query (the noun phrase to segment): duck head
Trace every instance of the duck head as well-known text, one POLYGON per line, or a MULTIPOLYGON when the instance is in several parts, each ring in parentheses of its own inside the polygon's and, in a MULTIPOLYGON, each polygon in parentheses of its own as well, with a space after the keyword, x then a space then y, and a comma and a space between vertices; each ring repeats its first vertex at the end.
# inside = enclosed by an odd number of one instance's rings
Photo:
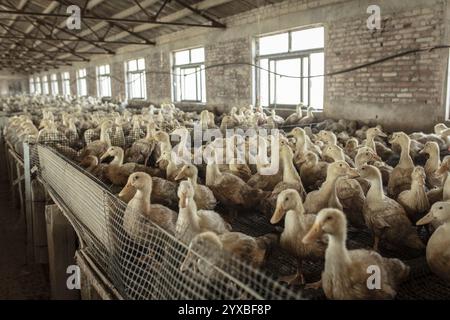
POLYGON ((348 150, 355 150, 359 145, 359 143, 357 139, 355 138, 349 138, 351 139, 347 140, 345 147, 348 150))
POLYGON ((102 161, 108 157, 123 157, 123 149, 119 147, 113 146, 111 147, 109 147, 105 153, 101 156, 100 161, 102 161))
POLYGON ((419 166, 416 166, 411 174, 412 181, 414 181, 420 185, 425 185, 426 174, 424 168, 419 166))
POLYGON ((187 164, 185 165, 184 165, 178 174, 175 178, 176 181, 183 180, 181 179, 191 178, 195 177, 198 173, 198 169, 193 165, 191 164, 187 164))
POLYGON ((436 172, 437 175, 440 176, 444 175, 445 174, 449 171, 450 171, 450 156, 446 156, 442 161, 441 165, 437 171, 436 172))
POLYGON ((393 134, 391 140, 389 140, 389 143, 392 144, 398 144, 401 146, 409 146, 410 140, 409 136, 406 133, 402 132, 397 132, 393 134))
POLYGON ((382 159, 371 149, 367 147, 363 147, 359 149, 355 159, 356 159, 358 163, 362 163, 365 164, 372 161, 382 161, 382 159))
POLYGON ((151 193, 152 185, 152 180, 151 176, 146 173, 142 172, 137 172, 130 175, 126 184, 119 194, 119 197, 122 197, 128 194, 133 190, 143 190, 148 189, 151 193))
POLYGON ((350 178, 355 178, 359 177, 359 175, 357 171, 349 166, 345 161, 337 161, 333 163, 332 162, 329 166, 328 165, 327 176, 338 177, 348 176, 350 178))
POLYGON ((441 123, 435 125, 434 130, 435 134, 440 135, 443 131, 448 129, 448 128, 445 124, 441 123))
POLYGON ((381 179, 381 175, 378 169, 375 167, 371 165, 363 165, 362 167, 358 169, 358 172, 361 178, 365 179, 369 181, 372 181, 376 179, 381 179))
POLYGON ((326 144, 335 145, 336 145, 337 141, 337 137, 336 136, 333 132, 323 130, 318 133, 318 138, 326 144))
POLYGON ((346 232, 347 228, 347 221, 345 216, 340 210, 327 208, 320 211, 316 217, 315 221, 309 232, 307 234, 302 241, 305 244, 310 244, 314 243, 317 239, 321 238, 324 234, 336 237, 345 237, 346 232))
POLYGON ((289 210, 293 210, 299 208, 297 207, 302 206, 302 201, 297 191, 293 189, 288 189, 283 191, 278 195, 277 199, 276 208, 270 221, 272 224, 276 224, 281 221, 281 220, 289 210))
POLYGON ((420 225, 418 226, 423 225, 429 224, 436 220, 439 222, 444 223, 450 222, 450 203, 448 202, 438 202, 434 204, 433 205, 427 215, 426 215, 415 224, 420 225))
POLYGON ((197 265, 198 268, 201 269, 202 273, 207 272, 208 269, 212 271, 211 263, 214 263, 219 258, 222 253, 223 249, 223 244, 218 235, 213 232, 208 231, 197 235, 192 239, 189 245, 188 253, 186 254, 185 258, 180 267, 180 271, 184 272, 193 266, 197 265), (205 261, 206 256, 208 261, 205 261), (201 259, 201 257, 205 257, 205 258, 201 259))
POLYGON ((382 137, 386 138, 387 136, 379 127, 375 127, 373 128, 369 128, 366 133, 368 139, 369 138, 382 137))
POLYGON ((439 146, 436 142, 432 141, 430 141, 425 144, 423 149, 418 153, 423 154, 430 154, 428 155, 434 154, 438 154, 440 150, 439 151, 439 146))
POLYGON ((291 132, 286 135, 289 137, 300 138, 304 138, 306 134, 304 129, 299 127, 295 127, 291 132))

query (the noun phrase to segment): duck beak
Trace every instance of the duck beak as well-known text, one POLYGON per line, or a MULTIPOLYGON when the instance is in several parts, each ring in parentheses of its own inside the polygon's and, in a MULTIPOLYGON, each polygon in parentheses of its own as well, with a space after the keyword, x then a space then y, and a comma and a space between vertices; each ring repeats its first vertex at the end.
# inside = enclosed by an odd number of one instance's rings
POLYGON ((386 134, 383 132, 382 132, 377 135, 380 137, 387 138, 388 137, 387 134, 386 134))
POLYGON ((303 243, 306 244, 311 244, 315 242, 316 240, 322 236, 323 232, 321 228, 321 225, 317 222, 315 222, 308 233, 307 234, 302 240, 303 243))
POLYGON ((109 152, 108 151, 104 153, 100 158, 100 162, 101 162, 109 156, 110 156, 109 152))
POLYGON ((377 161, 382 161, 381 157, 379 155, 375 154, 374 153, 373 159, 377 161))
POLYGON ((285 214, 285 212, 281 205, 279 205, 277 204, 275 211, 270 221, 271 224, 275 224, 279 223, 281 219, 282 219, 285 214))
POLYGON ((186 178, 185 169, 183 168, 178 174, 175 178, 175 181, 178 181, 183 179, 186 178))
POLYGON ((426 153, 425 148, 421 150, 420 149, 419 154, 421 154, 422 155, 426 153))
POLYGON ((356 178, 360 177, 360 176, 357 170, 352 168, 350 168, 347 173, 348 177, 351 178, 356 178))
POLYGON ((417 221, 416 225, 419 226, 426 225, 430 223, 434 220, 433 212, 430 211, 428 214, 418 221, 417 221))
POLYGON ((130 194, 130 193, 135 191, 135 189, 131 182, 129 180, 128 182, 125 186, 121 191, 119 194, 119 196, 120 198, 125 197, 130 194))
POLYGON ((180 271, 183 272, 185 272, 191 265, 194 261, 193 262, 192 252, 190 248, 185 258, 180 267, 180 271))

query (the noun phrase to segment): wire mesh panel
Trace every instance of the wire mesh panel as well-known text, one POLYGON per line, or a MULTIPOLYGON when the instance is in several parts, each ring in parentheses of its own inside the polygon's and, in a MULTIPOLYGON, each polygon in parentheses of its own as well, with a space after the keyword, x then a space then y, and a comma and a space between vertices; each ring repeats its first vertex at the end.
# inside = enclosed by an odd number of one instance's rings
POLYGON ((164 229, 142 215, 132 211, 133 209, 95 181, 93 177, 47 146, 38 145, 36 149, 41 177, 64 205, 80 232, 88 251, 123 297, 130 299, 300 299, 301 295, 283 286, 261 270, 254 260, 261 261, 270 249, 272 235, 246 238, 245 254, 255 259, 242 259, 245 255, 238 257, 222 249, 221 236, 200 238, 191 242, 164 229), (134 219, 129 220, 129 214, 134 215, 134 219))

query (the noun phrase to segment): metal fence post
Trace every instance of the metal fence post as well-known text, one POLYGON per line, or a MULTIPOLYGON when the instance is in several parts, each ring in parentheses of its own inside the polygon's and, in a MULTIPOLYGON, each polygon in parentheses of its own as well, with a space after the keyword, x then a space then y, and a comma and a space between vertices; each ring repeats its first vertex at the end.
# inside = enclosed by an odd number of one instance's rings
POLYGON ((34 262, 34 258, 33 227, 32 202, 31 191, 31 166, 30 147, 28 143, 24 141, 23 146, 24 175, 25 193, 25 210, 27 237, 27 260, 30 264, 34 262))

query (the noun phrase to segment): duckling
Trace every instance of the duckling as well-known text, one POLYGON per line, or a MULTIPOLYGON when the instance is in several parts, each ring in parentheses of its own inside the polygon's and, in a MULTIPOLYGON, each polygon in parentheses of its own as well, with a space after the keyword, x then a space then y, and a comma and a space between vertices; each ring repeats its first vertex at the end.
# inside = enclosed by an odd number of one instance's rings
POLYGON ((348 250, 346 246, 347 230, 347 222, 344 214, 338 210, 334 209, 323 209, 318 214, 313 225, 308 233, 303 239, 304 244, 311 244, 323 235, 328 235, 328 245, 325 255, 325 268, 322 274, 321 284, 327 298, 335 300, 346 300, 391 299, 395 298, 397 289, 400 284, 408 278, 411 269, 398 259, 393 259, 385 258, 376 252, 367 250, 348 250), (381 280, 380 286, 375 290, 371 289, 368 284, 371 273, 367 271, 376 266, 380 272, 381 280))
POLYGON ((371 186, 367 194, 363 212, 366 224, 372 232, 374 236, 374 250, 378 251, 380 239, 390 244, 398 246, 402 246, 417 250, 423 250, 424 246, 417 234, 416 230, 412 225, 403 207, 394 200, 385 196, 383 191, 380 172, 376 167, 368 165, 364 165, 358 171, 362 177, 370 182, 371 186))
POLYGON ((388 185, 388 195, 394 199, 403 191, 411 189, 411 174, 414 168, 414 164, 411 158, 410 153, 410 138, 404 132, 398 132, 394 133, 392 138, 390 141, 391 144, 397 144, 401 146, 401 151, 400 160, 398 164, 394 169, 391 174, 388 185))
POLYGON ((355 166, 354 162, 349 156, 345 155, 343 149, 336 145, 326 145, 323 151, 323 156, 328 158, 331 159, 331 163, 333 161, 343 161, 347 162, 350 166, 354 167, 355 166))
POLYGON ((398 202, 402 205, 408 215, 409 219, 414 223, 428 211, 430 207, 425 188, 425 178, 426 176, 425 171, 422 167, 416 166, 413 171, 411 176, 412 180, 411 189, 404 191, 400 194, 398 198, 398 202))
POLYGON ((424 225, 429 224, 436 220, 440 223, 442 223, 432 235, 427 245, 426 254, 427 262, 432 272, 441 278, 450 283, 450 202, 438 202, 433 205, 427 215, 417 222, 417 225, 424 225))
POLYGON ((303 105, 301 104, 300 104, 296 106, 296 112, 295 112, 287 117, 285 121, 285 125, 294 125, 298 124, 301 119, 303 118, 303 114, 302 109, 303 105))
POLYGON ((327 176, 325 181, 319 190, 310 192, 306 197, 304 204, 305 212, 308 214, 317 214, 321 209, 329 207, 330 201, 335 203, 339 201, 332 198, 333 194, 335 196, 336 183, 339 177, 347 175, 350 177, 357 177, 358 175, 355 170, 351 168, 346 162, 342 161, 338 161, 328 165, 327 176))
POLYGON ((175 226, 177 218, 177 213, 167 207, 157 204, 151 204, 152 182, 152 178, 146 173, 138 172, 140 173, 133 173, 129 178, 127 183, 120 193, 119 196, 129 193, 129 189, 132 188, 136 190, 135 194, 128 204, 124 213, 123 222, 123 226, 125 230, 132 239, 137 242, 147 242, 148 230, 153 226, 148 222, 151 221, 165 230, 173 234, 175 231, 175 226))
POLYGON ((260 203, 261 199, 267 197, 266 193, 259 189, 255 189, 246 184, 242 179, 230 173, 222 172, 219 170, 217 158, 210 158, 208 161, 206 171, 206 184, 212 191, 215 197, 224 205, 237 206, 248 208, 256 208, 260 203))
POLYGON ((314 190, 319 188, 326 179, 328 166, 328 163, 321 161, 319 161, 318 157, 315 153, 308 151, 304 156, 304 161, 301 165, 300 170, 300 176, 302 181, 304 185, 307 190, 314 190))
POLYGON ((440 155, 440 150, 438 144, 435 142, 427 142, 424 147, 420 152, 420 154, 428 154, 429 156, 424 168, 425 168, 426 178, 427 187, 431 189, 438 188, 442 187, 442 178, 436 175, 436 172, 439 168, 441 164, 440 155))
POLYGON ((352 138, 348 139, 345 145, 344 150, 345 154, 347 154, 350 158, 355 159, 356 156, 358 151, 359 145, 359 143, 357 139, 355 138, 352 138))
POLYGON ((298 122, 299 125, 309 125, 314 123, 315 121, 316 123, 316 119, 313 113, 314 108, 310 107, 308 107, 307 110, 307 115, 298 122))
POLYGON ((231 263, 228 257, 238 260, 255 268, 261 267, 265 261, 267 253, 271 247, 277 240, 277 235, 271 234, 258 237, 252 237, 239 232, 228 232, 218 235, 213 232, 204 232, 194 237, 189 245, 189 249, 180 268, 183 273, 190 268, 193 263, 196 266, 201 274, 211 277, 220 275, 215 274, 215 269, 210 266, 217 266, 221 268, 227 267, 223 264, 231 263))
POLYGON ((201 209, 208 210, 212 210, 216 207, 217 201, 212 191, 206 186, 198 184, 198 169, 194 165, 190 164, 185 164, 181 170, 175 178, 176 181, 187 178, 189 182, 193 185, 195 192, 194 199, 197 205, 201 209))
POLYGON ((176 235, 184 241, 190 242, 193 237, 198 234, 203 232, 210 231, 220 234, 231 231, 231 227, 217 212, 210 210, 197 210, 197 206, 194 197, 195 192, 193 186, 190 181, 182 181, 179 186, 178 191, 178 197, 180 198, 179 205, 179 212, 176 227, 176 235))
POLYGON ((317 241, 305 246, 302 240, 313 224, 315 219, 315 215, 305 213, 302 203, 302 199, 297 191, 293 189, 288 189, 283 191, 278 195, 276 208, 270 221, 273 224, 277 224, 285 215, 285 226, 280 238, 280 246, 292 255, 296 257, 297 261, 297 271, 296 275, 279 279, 283 281, 287 282, 291 285, 298 284, 305 284, 303 273, 303 260, 313 261, 322 260, 324 256, 325 248, 325 243, 317 241))
POLYGON ((156 132, 155 129, 155 125, 153 121, 149 121, 147 125, 147 133, 144 139, 140 139, 133 143, 131 147, 126 151, 126 156, 127 162, 134 162, 143 164, 147 166, 148 161, 156 146, 156 142, 153 137, 156 132))
POLYGON ((106 121, 102 123, 101 127, 100 136, 100 140, 97 140, 90 143, 82 150, 80 156, 80 160, 87 156, 92 155, 93 155, 99 158, 100 157, 104 154, 111 145, 111 143, 107 130, 111 129, 112 123, 111 121, 106 121))

